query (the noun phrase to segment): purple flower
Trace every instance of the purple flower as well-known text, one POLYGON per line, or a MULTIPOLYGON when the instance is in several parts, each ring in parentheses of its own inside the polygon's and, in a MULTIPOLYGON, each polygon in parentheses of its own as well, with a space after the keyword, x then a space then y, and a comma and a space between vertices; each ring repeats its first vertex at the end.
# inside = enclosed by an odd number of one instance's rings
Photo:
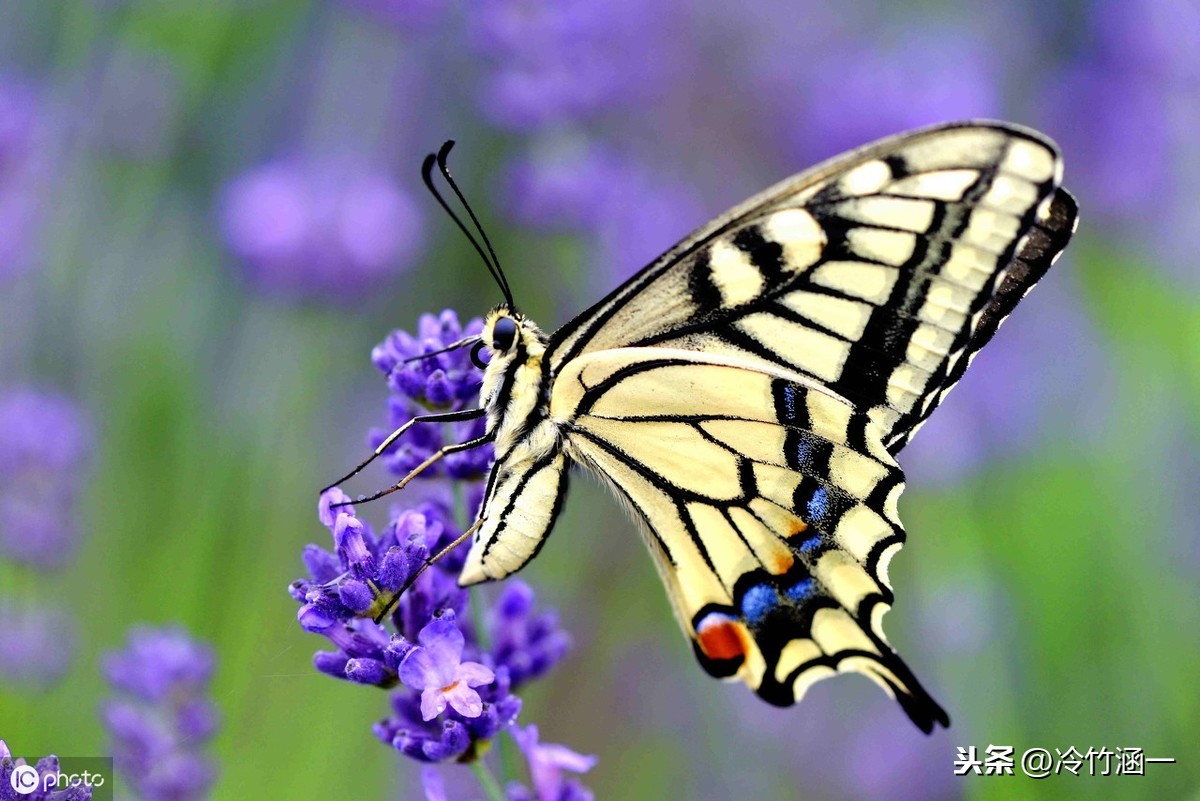
POLYGON ((54 163, 51 124, 54 120, 38 87, 19 76, 0 73, 0 280, 22 273, 36 262, 38 256, 35 245, 38 238, 47 189, 52 183, 49 179, 51 167, 54 163))
POLYGON ((74 553, 79 537, 77 506, 91 450, 91 428, 81 409, 65 396, 29 389, 16 389, 0 394, 0 553, 14 560, 46 571, 63 567, 74 553))
MULTIPOLYGON (((477 405, 483 372, 470 361, 470 348, 461 348, 417 361, 404 360, 439 350, 466 337, 478 335, 482 330, 482 319, 475 318, 462 327, 454 311, 446 310, 437 315, 422 314, 415 335, 402 330, 394 331, 372 351, 372 361, 385 376, 392 394, 389 400, 389 428, 372 430, 369 441, 372 448, 377 447, 391 431, 420 414, 457 410, 477 405)), ((384 453, 384 464, 396 475, 405 475, 446 444, 478 438, 484 433, 484 419, 447 425, 416 425, 384 453)), ((485 476, 493 458, 492 445, 487 445, 447 456, 422 475, 429 478, 447 476, 454 479, 479 480, 485 476)))
POLYGON ((600 142, 582 137, 565 138, 558 136, 551 142, 532 141, 526 154, 511 164, 503 186, 507 205, 514 220, 536 229, 581 234, 588 245, 590 259, 597 265, 595 285, 585 288, 591 292, 605 292, 662 253, 704 220, 701 205, 693 189, 600 142))
POLYGON ((619 156, 609 148, 588 137, 559 135, 547 142, 532 141, 526 152, 508 165, 504 181, 505 210, 514 222, 536 229, 572 232, 594 229, 612 215, 613 204, 623 201, 618 191, 625 168, 619 156))
POLYGON ((509 801, 528 799, 539 801, 590 801, 594 794, 575 780, 566 778, 565 772, 582 774, 588 772, 597 762, 596 757, 581 755, 562 745, 540 743, 538 726, 531 724, 522 729, 514 726, 509 730, 524 754, 529 766, 534 795, 529 795, 525 788, 510 787, 508 793, 509 801))
POLYGON ((414 361, 407 360, 440 350, 464 338, 478 335, 483 329, 482 318, 474 318, 463 328, 453 310, 445 310, 438 315, 426 314, 420 316, 415 336, 403 330, 395 330, 371 352, 372 361, 385 376, 389 387, 393 392, 429 409, 457 408, 458 404, 477 400, 482 380, 482 370, 473 364, 467 348, 461 348, 414 361))
MULTIPOLYGON (((798 74, 811 76, 802 86, 790 86, 793 101, 780 103, 778 93, 772 105, 783 112, 788 149, 800 163, 813 163, 886 135, 946 120, 1000 116, 1000 71, 981 35, 969 28, 951 28, 923 22, 920 27, 897 34, 891 47, 876 41, 841 41, 798 74)), ((768 85, 768 91, 779 93, 787 90, 777 84, 768 85)), ((796 49, 793 56, 808 59, 806 52, 796 49)))
POLYGON ((110 735, 115 766, 143 801, 188 801, 206 798, 217 774, 212 762, 200 749, 218 730, 217 711, 207 695, 214 663, 212 649, 190 637, 183 629, 176 627, 159 628, 138 627, 131 630, 126 649, 108 654, 104 661, 105 676, 117 694, 103 705, 102 719, 110 735))
POLYGON ((430 765, 428 765, 422 768, 421 775, 422 786, 426 797, 426 801, 448 801, 444 782, 438 769, 430 765))
POLYGON ((552 610, 537 612, 535 608, 535 596, 532 589, 517 577, 506 581, 503 591, 490 612, 491 650, 496 663, 507 668, 514 688, 541 677, 565 657, 571 646, 570 636, 558 626, 557 614, 552 610))
POLYGON ((411 649, 400 664, 399 677, 406 686, 421 691, 421 710, 423 719, 427 721, 442 713, 448 705, 464 717, 475 718, 482 713, 483 703, 478 693, 472 688, 492 683, 496 676, 491 669, 477 662, 461 661, 466 639, 454 623, 452 614, 430 621, 419 633, 419 644, 411 649))
MULTIPOLYGON (((297 615, 302 628, 323 635, 336 650, 318 652, 313 659, 316 670, 344 680, 391 690, 391 713, 373 727, 376 738, 419 762, 473 761, 482 757, 490 740, 516 720, 522 701, 510 690, 543 674, 562 657, 570 643, 553 613, 535 610, 532 592, 522 584, 511 584, 495 605, 470 615, 471 595, 457 584, 467 545, 431 563, 431 555, 442 553, 463 529, 455 519, 470 519, 478 508, 492 452, 489 448, 439 474, 428 470, 410 489, 425 491, 405 494, 408 506, 392 510, 388 525, 377 535, 339 488, 322 493, 317 517, 333 536, 334 550, 308 545, 303 558, 310 577, 293 582, 288 591, 301 606, 297 615), (484 620, 493 646, 486 648, 469 620, 484 620)), ((451 310, 437 316, 423 315, 416 336, 397 330, 372 351, 372 359, 391 389, 390 408, 396 426, 427 410, 459 410, 476 401, 482 376, 464 348, 409 362, 410 357, 431 353, 482 330, 478 319, 463 328, 451 310)), ((415 426, 386 455, 391 469, 405 471, 443 444, 443 426, 415 426)), ((449 435, 459 441, 482 434, 481 424, 459 424, 449 435)), ((376 444, 386 435, 381 432, 372 435, 376 444)))
POLYGON ((595 2, 587 0, 560 0, 556 2, 514 2, 510 0, 487 0, 474 8, 470 17, 472 39, 478 52, 492 62, 492 71, 479 92, 484 113, 498 126, 525 131, 585 119, 617 106, 646 103, 662 96, 681 69, 673 49, 661 44, 681 34, 681 11, 671 0, 595 2))
POLYGON ((0 738, 0 801, 90 801, 92 797, 92 787, 82 784, 74 784, 61 788, 41 782, 41 777, 58 774, 60 769, 58 758, 53 754, 38 760, 33 771, 29 771, 25 758, 14 758, 6 742, 0 738))
POLYGON ((494 681, 479 687, 478 692, 482 705, 478 715, 467 716, 450 706, 437 719, 425 719, 423 693, 407 689, 393 693, 391 699, 392 715, 374 725, 374 732, 379 739, 407 756, 422 762, 470 761, 481 756, 480 744, 489 741, 505 728, 514 723, 521 708, 521 700, 511 693, 507 670, 502 667, 495 670, 494 681))
POLYGON ((1088 202, 1088 213, 1102 217, 1096 229, 1152 256, 1150 260, 1180 280, 1194 285, 1198 274, 1192 265, 1200 238, 1194 191, 1200 168, 1200 144, 1194 134, 1200 115, 1200 68, 1194 54, 1200 49, 1200 16, 1192 2, 1127 1, 1090 4, 1079 51, 1051 79, 1040 82, 1046 88, 1038 105, 1045 129, 1059 141, 1067 158, 1068 180, 1088 202))
POLYGON ((323 160, 282 159, 256 167, 231 181, 224 191, 220 212, 223 234, 228 247, 241 262, 251 283, 280 296, 337 299, 356 298, 407 267, 417 257, 421 244, 421 215, 414 201, 384 172, 353 159, 330 158, 323 160))
MULTIPOLYGON (((355 628, 356 635, 369 637, 363 631, 376 631, 365 623, 391 605, 397 593, 432 554, 449 542, 454 530, 447 507, 431 501, 399 514, 381 536, 376 537, 368 524, 355 517, 352 505, 333 509, 332 505, 350 500, 339 488, 322 494, 319 504, 319 517, 331 530, 336 548, 332 553, 314 544, 306 547, 303 557, 312 580, 296 580, 289 588, 293 597, 302 604, 297 617, 304 629, 330 637, 339 647, 346 636, 343 625, 357 621, 363 628, 355 628)), ((392 613, 398 631, 416 638, 419 627, 412 628, 413 612, 422 625, 435 608, 458 608, 465 604, 465 596, 450 577, 430 571, 416 583, 420 591, 404 598, 392 613), (427 600, 437 605, 430 607, 419 602, 427 600)), ((367 657, 360 643, 357 656, 367 657)), ((391 678, 396 677, 393 664, 391 678)))
POLYGON ((27 687, 47 688, 60 682, 70 666, 76 649, 76 633, 72 617, 61 610, 27 605, 0 598, 0 675, 6 682, 27 687))

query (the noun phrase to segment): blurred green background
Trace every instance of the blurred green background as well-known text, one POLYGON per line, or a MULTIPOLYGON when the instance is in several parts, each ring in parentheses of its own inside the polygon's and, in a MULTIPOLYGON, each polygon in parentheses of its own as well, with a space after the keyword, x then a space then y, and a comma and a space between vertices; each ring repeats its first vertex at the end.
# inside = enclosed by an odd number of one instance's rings
POLYGON ((455 137, 454 169, 495 239, 522 307, 551 330, 702 221, 776 180, 838 151, 915 125, 981 115, 1034 125, 1059 141, 1082 212, 1078 238, 900 460, 910 475, 902 509, 911 540, 891 570, 899 601, 887 624, 892 642, 951 715, 952 727, 925 739, 875 686, 856 676, 819 683, 796 708, 769 709, 741 687, 709 681, 681 641, 650 561, 614 502, 590 480, 578 480, 552 541, 522 575, 561 615, 577 646, 551 677, 525 690, 521 720, 539 722, 543 738, 600 758, 585 780, 600 798, 1200 798, 1200 546, 1196 522, 1200 401, 1200 210, 1200 12, 1192 3, 815 3, 754 0, 731 8, 669 0, 582 2, 336 0, 10 0, 0 11, 0 392, 33 386, 74 400, 91 432, 91 455, 63 471, 81 497, 57 501, 53 486, 33 497, 69 504, 79 550, 57 571, 0 562, 0 593, 9 607, 51 605, 69 610, 72 626, 47 644, 64 663, 52 682, 0 675, 0 734, 17 754, 103 754, 101 653, 120 645, 130 624, 180 622, 217 651, 214 695, 224 722, 212 748, 221 772, 214 798, 420 798, 417 766, 375 740, 369 725, 386 713, 384 694, 317 674, 310 655, 323 644, 298 628, 286 585, 302 573, 301 547, 329 539, 314 517, 315 490, 366 454, 366 430, 386 423, 386 388, 369 362, 370 349, 395 327, 413 329, 420 312, 456 308, 465 322, 501 299, 474 255, 422 191, 417 170, 424 153, 455 137), (1179 763, 1146 766, 1146 776, 952 776, 957 746, 1136 747, 1179 763))

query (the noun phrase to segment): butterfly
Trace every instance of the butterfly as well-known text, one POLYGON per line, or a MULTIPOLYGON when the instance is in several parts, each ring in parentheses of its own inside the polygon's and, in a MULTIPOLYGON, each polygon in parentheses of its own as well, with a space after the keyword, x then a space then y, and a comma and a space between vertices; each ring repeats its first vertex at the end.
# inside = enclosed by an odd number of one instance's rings
POLYGON ((507 577, 536 557, 562 508, 573 464, 592 473, 611 488, 643 533, 678 620, 702 668, 715 678, 740 679, 768 703, 784 706, 797 702, 814 682, 841 672, 860 672, 881 686, 924 733, 950 719, 888 643, 880 624, 894 601, 887 567, 906 539, 897 506, 905 478, 896 458, 1002 323, 1063 250, 1076 227, 1077 203, 1061 186, 1062 166, 1056 146, 1042 134, 1009 124, 967 121, 922 129, 878 141, 782 181, 698 229, 582 314, 549 335, 518 309, 490 242, 445 164, 452 141, 424 161, 424 182, 479 252, 506 298, 485 316, 482 333, 449 346, 473 346, 472 355, 484 368, 479 408, 417 418, 394 432, 376 451, 377 456, 414 423, 487 418, 483 437, 441 449, 390 492, 448 453, 493 442, 495 459, 475 522, 459 541, 471 538, 459 583, 464 586, 507 577), (435 188, 430 175, 435 160, 487 246, 487 255, 435 188))

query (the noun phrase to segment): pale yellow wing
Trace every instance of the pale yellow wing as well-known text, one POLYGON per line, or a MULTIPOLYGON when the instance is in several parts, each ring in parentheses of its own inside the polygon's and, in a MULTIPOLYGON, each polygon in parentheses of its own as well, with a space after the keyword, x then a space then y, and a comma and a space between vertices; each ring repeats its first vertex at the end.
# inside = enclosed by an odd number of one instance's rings
POLYGON ((713 676, 741 678, 764 699, 779 706, 794 703, 814 681, 844 671, 862 672, 883 686, 925 732, 948 718, 885 641, 880 621, 893 600, 886 566, 905 538, 895 508, 904 481, 900 470, 880 440, 878 424, 832 392, 795 373, 729 358, 681 350, 637 348, 600 351, 570 361, 558 376, 551 397, 551 419, 565 434, 565 452, 611 485, 641 525, 674 608, 702 666, 713 676))
POLYGON ((826 162, 766 190, 703 227, 553 335, 547 359, 556 376, 581 355, 622 347, 663 347, 732 355, 751 363, 801 372, 818 380, 880 422, 880 438, 893 454, 899 451, 963 373, 970 359, 1067 244, 1076 220, 1075 202, 1060 186, 1062 167, 1055 144, 1036 132, 1004 123, 949 124, 888 138, 826 162))

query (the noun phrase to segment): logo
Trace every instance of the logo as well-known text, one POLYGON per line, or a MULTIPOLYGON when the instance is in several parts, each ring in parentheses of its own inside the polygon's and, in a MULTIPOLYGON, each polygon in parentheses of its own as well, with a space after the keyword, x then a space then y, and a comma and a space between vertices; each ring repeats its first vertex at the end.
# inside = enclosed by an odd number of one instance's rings
POLYGON ((34 767, 27 765, 20 765, 15 767, 10 777, 10 786, 20 795, 30 795, 38 790, 40 782, 40 777, 38 772, 34 767))

